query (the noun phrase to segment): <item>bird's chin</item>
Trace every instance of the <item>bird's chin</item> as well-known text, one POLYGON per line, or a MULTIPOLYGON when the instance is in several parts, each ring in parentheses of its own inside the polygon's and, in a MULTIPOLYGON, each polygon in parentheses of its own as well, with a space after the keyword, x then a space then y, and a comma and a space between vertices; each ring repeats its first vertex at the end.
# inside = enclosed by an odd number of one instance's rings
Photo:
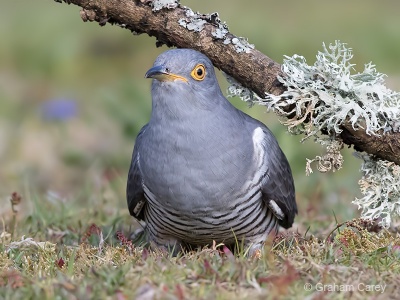
POLYGON ((162 82, 166 82, 173 83, 180 82, 187 83, 188 81, 185 77, 178 75, 174 74, 170 74, 162 73, 163 74, 158 74, 155 76, 153 76, 154 79, 159 81, 162 82))
POLYGON ((163 95, 167 97, 167 95, 168 95, 181 92, 183 88, 187 85, 182 82, 178 81, 164 81, 154 80, 153 83, 152 88, 154 92, 157 91, 163 95))
POLYGON ((156 87, 162 89, 164 93, 166 90, 171 91, 175 91, 177 92, 182 90, 183 88, 184 90, 187 85, 187 83, 182 81, 178 79, 174 80, 170 80, 166 81, 162 80, 162 81, 155 79, 153 82, 153 87, 156 87))

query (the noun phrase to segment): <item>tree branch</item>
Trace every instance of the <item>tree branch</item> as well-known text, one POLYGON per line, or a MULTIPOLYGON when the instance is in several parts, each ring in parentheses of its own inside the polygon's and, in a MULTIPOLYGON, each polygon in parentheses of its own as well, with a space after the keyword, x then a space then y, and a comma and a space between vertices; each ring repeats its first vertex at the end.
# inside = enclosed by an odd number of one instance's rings
MULTIPOLYGON (((264 99, 266 92, 279 95, 286 89, 277 79, 277 75, 282 75, 280 65, 256 49, 250 49, 245 53, 238 53, 237 48, 234 43, 223 43, 227 40, 238 38, 227 31, 223 39, 216 37, 215 32, 221 25, 216 15, 201 15, 199 19, 203 20, 200 31, 190 30, 181 25, 179 21, 186 20, 190 21, 187 15, 188 9, 179 5, 172 9, 163 9, 154 12, 150 6, 151 0, 54 0, 58 2, 74 3, 82 8, 80 13, 83 21, 97 21, 102 27, 108 22, 128 29, 136 34, 144 33, 157 38, 157 45, 175 46, 181 48, 190 48, 200 51, 209 57, 215 66, 232 77, 245 87, 250 89, 264 99)), ((354 130, 349 124, 345 123, 341 137, 348 146, 353 145, 357 151, 364 151, 379 158, 400 164, 400 133, 391 132, 377 136, 371 136, 360 130, 354 130)), ((288 106, 287 111, 291 111, 288 106)))

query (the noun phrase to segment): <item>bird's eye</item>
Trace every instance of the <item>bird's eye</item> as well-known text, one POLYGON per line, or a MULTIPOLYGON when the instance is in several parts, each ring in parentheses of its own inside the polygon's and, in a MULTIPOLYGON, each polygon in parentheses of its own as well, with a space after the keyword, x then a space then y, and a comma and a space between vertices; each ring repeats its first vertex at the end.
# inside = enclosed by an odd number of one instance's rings
POLYGON ((202 64, 197 64, 193 70, 192 69, 191 75, 195 80, 202 81, 205 77, 206 73, 205 66, 202 64))

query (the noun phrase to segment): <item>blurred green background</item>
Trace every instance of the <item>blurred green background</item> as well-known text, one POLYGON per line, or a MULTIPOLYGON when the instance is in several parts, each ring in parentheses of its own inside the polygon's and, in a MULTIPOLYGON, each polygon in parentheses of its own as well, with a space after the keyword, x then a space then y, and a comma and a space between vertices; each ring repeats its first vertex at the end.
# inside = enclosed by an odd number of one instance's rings
MULTIPOLYGON (((167 47, 155 48, 155 39, 144 35, 134 36, 129 31, 108 24, 102 28, 96 23, 83 23, 79 15, 79 7, 46 0, 28 1, 14 0, 1 2, 0 17, 0 198, 4 203, 14 190, 24 195, 27 213, 31 210, 30 199, 34 196, 41 201, 60 201, 66 205, 70 202, 77 204, 83 209, 109 203, 110 210, 127 212, 125 198, 125 182, 135 137, 142 126, 148 121, 151 107, 150 82, 143 77, 155 58, 167 47), (53 101, 61 100, 73 105, 71 116, 59 119, 46 116, 46 107, 53 101)), ((388 74, 388 87, 400 91, 400 2, 363 0, 345 1, 251 1, 221 0, 217 1, 182 1, 183 4, 203 13, 218 11, 222 20, 227 22, 232 33, 246 38, 261 51, 281 63, 284 55, 299 54, 305 56, 310 65, 314 63, 316 52, 322 49, 322 42, 331 43, 338 39, 353 48, 356 70, 361 71, 364 64, 372 61, 380 72, 388 74)), ((267 124, 276 135, 293 168, 301 219, 332 215, 332 209, 341 221, 360 214, 350 202, 359 195, 358 183, 360 161, 353 157, 351 149, 344 149, 345 161, 344 168, 335 173, 323 174, 317 172, 305 177, 305 160, 322 153, 323 149, 310 141, 300 145, 300 137, 290 136, 274 114, 265 112, 265 107, 255 106, 250 109, 238 99, 230 99, 234 104, 267 124)), ((224 92, 228 84, 219 74, 220 83, 224 92)), ((0 213, 6 209, 1 204, 0 213)))

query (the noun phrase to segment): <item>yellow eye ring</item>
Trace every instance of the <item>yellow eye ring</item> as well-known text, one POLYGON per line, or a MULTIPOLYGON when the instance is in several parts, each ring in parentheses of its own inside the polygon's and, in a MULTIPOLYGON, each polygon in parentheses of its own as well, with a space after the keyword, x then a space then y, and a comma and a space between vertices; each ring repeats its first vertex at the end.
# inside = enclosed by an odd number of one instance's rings
POLYGON ((198 81, 202 81, 205 78, 206 74, 205 66, 202 64, 197 64, 193 70, 192 70, 191 74, 192 78, 198 81))

